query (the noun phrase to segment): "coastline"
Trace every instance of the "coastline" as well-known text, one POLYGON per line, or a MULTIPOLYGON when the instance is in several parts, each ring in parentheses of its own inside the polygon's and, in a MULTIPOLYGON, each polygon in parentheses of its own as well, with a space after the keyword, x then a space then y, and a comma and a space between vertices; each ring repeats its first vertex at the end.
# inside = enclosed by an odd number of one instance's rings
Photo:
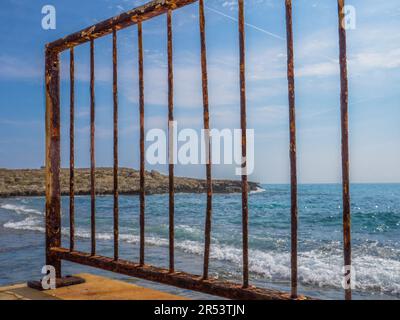
MULTIPOLYGON (((359 185, 353 186, 353 229, 356 236, 353 249, 357 271, 357 288, 354 292, 354 299, 398 299, 400 295, 399 278, 399 207, 400 185, 359 185)), ((298 187, 301 194, 299 203, 302 233, 299 239, 299 250, 301 285, 299 292, 320 299, 342 299, 343 293, 340 280, 342 261, 341 188, 334 185, 302 185, 298 187)), ((249 264, 252 282, 257 286, 266 286, 283 291, 290 289, 290 185, 261 185, 269 192, 259 192, 249 197, 251 211, 251 227, 249 235, 251 254, 249 264)), ((0 284, 17 283, 34 278, 34 270, 39 274, 44 262, 43 252, 45 235, 44 213, 45 201, 44 197, 16 197, 0 199, 0 242, 4 243, 0 262, 4 267, 0 275, 0 284), (19 262, 23 256, 24 260, 23 269, 19 262)), ((240 267, 242 255, 241 220, 241 194, 216 194, 213 203, 212 275, 226 277, 235 282, 240 282, 242 275, 240 267)), ((177 194, 175 201, 176 207, 175 241, 177 269, 196 274, 201 274, 203 264, 204 232, 204 194, 177 194)), ((168 194, 150 195, 146 202, 146 255, 148 264, 166 266, 168 262, 168 194)), ((140 247, 139 226, 139 198, 135 196, 120 196, 120 246, 121 256, 137 262, 140 247)), ((112 258, 113 220, 113 196, 98 196, 96 203, 96 238, 99 252, 112 258)), ((88 252, 90 248, 90 196, 78 196, 75 203, 77 228, 75 234, 80 250, 88 252)), ((69 203, 68 197, 62 197, 63 243, 68 245, 69 203)), ((63 268, 68 275, 87 271, 79 265, 63 268)), ((175 293, 195 298, 203 298, 188 291, 171 289, 175 293)), ((164 291, 164 287, 154 284, 152 288, 164 291)))
MULTIPOLYGON (((0 198, 17 197, 21 196, 28 197, 45 195, 45 169, 0 169, 0 198)), ((137 195, 141 192, 139 186, 140 180, 139 170, 124 168, 120 168, 118 173, 119 187, 119 194, 124 195, 137 195)), ((147 195, 164 194, 168 193, 169 187, 168 176, 155 171, 145 171, 145 190, 147 195)), ((207 193, 207 185, 205 180, 192 178, 180 177, 175 176, 175 193, 207 193)), ((96 195, 109 195, 113 194, 113 168, 97 168, 95 173, 96 181, 96 195)), ((75 195, 90 195, 91 191, 90 180, 90 169, 75 169, 75 195)), ((241 181, 235 180, 213 180, 213 192, 217 194, 241 193, 241 181)), ((69 169, 61 169, 60 175, 61 181, 61 195, 65 196, 69 194, 69 169)), ((250 192, 258 191, 261 187, 259 183, 252 182, 248 182, 250 192)))

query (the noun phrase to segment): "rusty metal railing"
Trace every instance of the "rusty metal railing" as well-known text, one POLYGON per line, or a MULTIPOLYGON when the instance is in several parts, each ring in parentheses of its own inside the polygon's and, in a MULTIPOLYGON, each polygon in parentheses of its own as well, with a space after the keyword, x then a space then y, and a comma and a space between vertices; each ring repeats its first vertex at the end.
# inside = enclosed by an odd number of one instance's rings
MULTIPOLYGON (((57 277, 61 277, 61 261, 64 260, 196 291, 236 299, 308 299, 298 295, 297 246, 298 213, 297 198, 297 175, 294 54, 293 47, 292 12, 292 0, 286 0, 287 60, 290 142, 291 202, 291 294, 274 290, 252 287, 249 280, 248 209, 248 184, 246 171, 242 172, 242 226, 243 248, 243 283, 239 284, 209 278, 209 267, 212 221, 212 184, 211 155, 208 151, 206 167, 207 197, 205 220, 204 264, 202 276, 175 271, 174 245, 174 165, 170 161, 169 170, 169 268, 165 269, 147 265, 145 261, 145 202, 144 93, 143 39, 142 24, 147 20, 163 14, 167 14, 168 80, 168 121, 174 120, 173 34, 172 25, 173 11, 189 4, 197 2, 199 7, 199 24, 201 47, 201 60, 204 130, 210 130, 204 0, 154 0, 142 6, 46 45, 46 243, 46 263, 55 267, 57 277), (138 263, 119 259, 119 250, 118 163, 118 101, 117 38, 118 30, 137 24, 138 34, 138 64, 140 131, 140 253, 138 263), (113 258, 96 255, 95 192, 95 75, 94 71, 95 39, 112 33, 113 55, 113 134, 114 138, 113 191, 114 205, 113 214, 114 254, 113 258), (90 41, 90 119, 91 213, 91 253, 75 251, 74 232, 74 109, 75 105, 74 78, 74 47, 90 41), (60 151, 60 52, 70 49, 70 221, 70 249, 61 247, 61 230, 60 151)), ((342 22, 344 18, 344 0, 338 0, 341 88, 342 164, 344 259, 344 266, 351 266, 350 221, 349 168, 348 122, 348 93, 346 51, 346 32, 342 22)), ((242 134, 242 157, 246 160, 246 128, 245 25, 244 0, 238 0, 239 15, 238 15, 240 59, 240 114, 242 134)), ((351 289, 345 289, 345 299, 351 299, 351 289)), ((171 157, 171 144, 168 151, 171 157)), ((243 169, 247 166, 244 160, 243 169)))

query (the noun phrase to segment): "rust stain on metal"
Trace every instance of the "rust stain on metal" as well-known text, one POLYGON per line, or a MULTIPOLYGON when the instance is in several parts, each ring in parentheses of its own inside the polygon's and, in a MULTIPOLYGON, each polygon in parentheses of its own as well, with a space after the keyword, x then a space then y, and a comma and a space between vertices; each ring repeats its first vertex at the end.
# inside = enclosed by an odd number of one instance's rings
POLYGON ((245 172, 242 172, 242 225, 243 247, 243 287, 246 288, 249 286, 249 269, 248 246, 248 187, 247 164, 247 136, 246 138, 247 131, 246 108, 246 89, 245 66, 245 34, 244 11, 244 0, 238 0, 239 10, 239 39, 240 61, 240 109, 242 137, 242 170, 245 172))
POLYGON ((61 277, 61 263, 60 259, 54 256, 50 250, 51 247, 61 247, 61 195, 59 175, 60 173, 60 80, 60 59, 59 54, 46 50, 45 74, 46 88, 46 179, 46 264, 55 267, 57 277, 61 277))
POLYGON ((74 173, 75 162, 74 157, 74 131, 75 97, 75 80, 74 55, 74 48, 71 48, 70 51, 70 180, 69 208, 70 216, 69 214, 70 234, 70 250, 73 251, 75 246, 74 238, 75 232, 75 195, 74 184, 75 180, 74 173))
POLYGON ((113 153, 114 163, 113 167, 114 175, 113 183, 114 197, 114 260, 118 260, 119 256, 119 205, 118 198, 119 200, 118 189, 118 86, 117 55, 117 32, 114 28, 113 33, 113 141, 113 153))
POLYGON ((144 122, 144 82, 143 59, 143 39, 142 24, 141 21, 138 25, 138 58, 139 80, 139 102, 140 124, 140 264, 144 266, 145 260, 145 145, 144 141, 145 137, 144 122))
POLYGON ((96 198, 95 185, 95 87, 95 74, 94 67, 95 69, 94 60, 94 40, 91 40, 90 45, 90 151, 91 171, 90 175, 91 183, 91 254, 94 255, 96 254, 96 226, 95 219, 96 204, 95 196, 96 198))
POLYGON ((120 30, 141 22, 166 13, 169 9, 176 9, 198 1, 196 0, 154 0, 139 7, 123 13, 113 18, 104 21, 80 31, 48 44, 46 45, 47 49, 58 52, 60 52, 64 50, 106 35, 111 34, 116 27, 120 30))
POLYGON ((168 9, 167 16, 167 33, 168 69, 168 111, 169 143, 168 154, 169 152, 169 261, 169 269, 171 273, 174 272, 174 204, 174 168, 172 151, 173 149, 173 139, 171 139, 172 135, 170 124, 174 121, 173 107, 174 99, 173 101, 174 96, 173 67, 173 50, 172 27, 172 11, 168 9))
MULTIPOLYGON (((142 22, 162 14, 167 14, 168 88, 168 122, 174 121, 173 35, 172 30, 172 11, 198 0, 154 0, 142 6, 102 22, 47 45, 46 52, 46 263, 56 267, 57 277, 61 277, 61 259, 183 288, 235 299, 290 299, 305 300, 309 298, 297 294, 297 186, 295 95, 292 17, 292 0, 285 0, 286 6, 287 50, 288 54, 287 69, 290 130, 291 196, 291 294, 265 289, 249 286, 248 204, 247 148, 246 82, 245 71, 245 25, 244 0, 238 0, 239 12, 238 18, 240 65, 240 118, 242 133, 242 207, 243 281, 241 285, 209 278, 209 267, 212 220, 212 198, 213 194, 212 181, 211 150, 208 146, 206 170, 207 188, 207 203, 205 225, 204 264, 202 277, 181 272, 175 272, 174 251, 174 168, 172 131, 170 127, 169 160, 169 269, 164 269, 145 265, 145 199, 144 90, 143 37, 142 22), (138 55, 140 138, 140 256, 138 264, 119 259, 118 148, 118 80, 117 31, 138 23, 138 55), (113 190, 114 258, 109 258, 96 255, 95 244, 95 149, 94 39, 111 34, 113 46, 113 190), (91 113, 90 148, 91 168, 91 254, 74 251, 74 103, 74 46, 90 41, 91 70, 90 83, 91 113), (60 152, 60 68, 59 52, 70 48, 70 228, 70 250, 61 248, 61 229, 60 152)), ((344 255, 345 265, 351 265, 350 224, 350 214, 348 134, 348 93, 346 51, 346 33, 342 24, 344 1, 338 0, 341 86, 342 161, 343 171, 343 209, 344 255)), ((200 36, 204 130, 208 131, 210 126, 204 0, 199 0, 199 22, 200 36)), ((346 290, 346 299, 351 299, 351 290, 346 290)), ((209 136, 206 144, 210 145, 209 136)))
MULTIPOLYGON (((122 274, 177 287, 201 292, 230 299, 255 300, 291 300, 290 294, 275 290, 258 288, 253 286, 246 288, 231 282, 213 279, 205 280, 201 276, 188 274, 183 272, 175 273, 171 273, 168 269, 164 269, 146 265, 142 265, 123 260, 116 261, 108 257, 96 256, 91 256, 88 254, 80 252, 70 252, 63 248, 53 248, 52 251, 59 259, 65 260, 122 274)), ((303 296, 299 296, 297 300, 311 300, 313 299, 303 296)))
MULTIPOLYGON (((347 65, 346 42, 346 31, 344 25, 344 18, 345 20, 344 10, 345 0, 338 0, 338 13, 339 35, 340 64, 341 94, 340 101, 341 119, 342 153, 342 181, 343 215, 343 230, 344 252, 344 266, 351 266, 351 219, 350 196, 349 158, 349 135, 348 112, 348 88, 347 65)), ((349 288, 345 290, 345 300, 352 300, 352 292, 350 286, 350 278, 349 281, 349 288)))
POLYGON ((293 298, 297 298, 297 282, 298 278, 297 271, 297 239, 298 217, 297 180, 297 165, 296 142, 296 127, 295 104, 295 89, 294 66, 293 34, 292 23, 292 0, 286 0, 286 20, 287 42, 287 67, 288 89, 290 132, 290 161, 291 183, 291 294, 293 298))
POLYGON ((204 128, 206 132, 206 144, 207 160, 206 169, 207 191, 206 220, 205 218, 205 240, 204 255, 203 278, 208 280, 209 272, 209 261, 210 253, 211 235, 212 213, 212 195, 213 191, 212 186, 212 169, 210 135, 209 107, 208 86, 207 58, 206 47, 205 23, 204 4, 204 0, 199 0, 199 22, 200 30, 201 52, 202 87, 203 103, 203 114, 204 128))

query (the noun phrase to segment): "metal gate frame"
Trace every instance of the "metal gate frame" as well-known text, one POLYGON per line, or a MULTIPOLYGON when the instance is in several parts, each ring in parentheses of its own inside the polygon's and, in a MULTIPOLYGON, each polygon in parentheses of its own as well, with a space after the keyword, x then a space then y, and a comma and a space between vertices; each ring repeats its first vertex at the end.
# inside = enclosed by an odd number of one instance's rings
MULTIPOLYGON (((207 200, 205 230, 204 267, 202 276, 175 271, 174 256, 174 164, 169 164, 169 270, 145 264, 145 170, 144 147, 144 95, 142 22, 166 13, 168 36, 168 121, 174 120, 172 16, 173 11, 189 4, 199 2, 199 25, 201 46, 202 89, 203 95, 204 129, 209 129, 209 112, 204 0, 154 0, 142 6, 63 38, 46 45, 46 72, 45 76, 46 88, 46 263, 55 267, 57 277, 61 279, 61 261, 64 260, 182 288, 233 299, 310 299, 297 294, 297 212, 297 175, 294 62, 292 20, 292 0, 285 0, 286 12, 287 46, 287 67, 290 131, 291 215, 291 293, 249 286, 248 240, 248 191, 247 174, 242 174, 243 284, 238 284, 209 278, 209 264, 212 217, 212 188, 211 157, 209 153, 206 168, 207 190, 207 200), (133 25, 138 25, 139 104, 140 118, 140 261, 136 263, 119 259, 118 200, 118 87, 117 58, 117 31, 133 25), (94 55, 94 39, 111 34, 113 38, 114 160, 114 258, 96 255, 95 194, 95 145, 94 134, 95 130, 94 55), (91 253, 75 251, 74 234, 74 106, 75 102, 74 81, 74 47, 90 41, 90 110, 91 126, 90 133, 91 175, 91 253), (70 239, 70 249, 61 247, 61 219, 60 158, 60 52, 70 50, 70 239)), ((346 46, 346 33, 344 25, 344 0, 338 0, 339 43, 340 47, 342 148, 343 198, 344 266, 351 266, 348 130, 348 96, 346 46)), ((240 110, 242 137, 242 156, 246 160, 246 105, 244 0, 238 0, 239 14, 238 18, 240 57, 240 110)), ((348 279, 348 287, 345 291, 345 299, 351 299, 350 279, 348 279)))

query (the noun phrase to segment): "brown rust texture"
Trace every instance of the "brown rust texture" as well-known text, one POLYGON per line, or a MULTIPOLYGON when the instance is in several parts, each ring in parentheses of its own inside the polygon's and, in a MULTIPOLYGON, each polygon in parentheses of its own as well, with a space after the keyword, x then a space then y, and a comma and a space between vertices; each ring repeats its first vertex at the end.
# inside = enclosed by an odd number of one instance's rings
MULTIPOLYGON (((80 252, 71 252, 62 248, 53 248, 52 251, 58 258, 76 263, 98 268, 122 274, 181 288, 205 293, 230 299, 257 300, 291 300, 290 294, 275 290, 258 288, 253 286, 246 288, 231 282, 214 279, 203 280, 202 276, 189 274, 182 272, 175 272, 171 273, 168 269, 164 269, 146 265, 142 265, 123 260, 116 261, 111 258, 100 256, 91 256, 88 254, 80 252)), ((310 298, 303 296, 299 296, 296 300, 311 300, 310 298)))
POLYGON ((139 102, 140 124, 140 263, 143 265, 145 262, 145 145, 144 141, 145 137, 144 122, 144 81, 143 58, 143 40, 142 23, 138 23, 138 59, 139 81, 139 102))
POLYGON ((114 173, 113 174, 114 177, 113 182, 114 210, 114 233, 114 259, 118 261, 119 255, 119 205, 118 182, 118 90, 117 51, 117 31, 115 28, 113 31, 113 72, 113 141, 113 163, 114 161, 113 169, 114 173))
POLYGON ((205 132, 207 133, 206 138, 207 159, 206 170, 207 192, 206 219, 205 220, 205 240, 204 257, 203 278, 208 280, 211 237, 212 211, 212 173, 211 150, 209 132, 210 128, 209 111, 208 83, 207 60, 206 46, 205 23, 204 0, 199 0, 199 22, 200 30, 201 52, 202 87, 203 101, 203 119, 205 132))
MULTIPOLYGON (((47 45, 46 58, 46 262, 56 267, 58 277, 61 277, 61 259, 183 288, 235 299, 307 299, 297 295, 297 180, 294 65, 292 19, 292 0, 286 0, 287 51, 288 55, 287 67, 290 127, 291 199, 291 262, 292 272, 291 295, 272 290, 255 288, 249 285, 248 204, 247 140, 245 29, 244 0, 238 0, 239 51, 240 55, 240 118, 242 133, 242 174, 241 178, 242 206, 243 275, 243 286, 231 283, 208 278, 211 236, 213 184, 211 166, 211 151, 209 147, 206 168, 207 207, 206 211, 204 265, 202 277, 175 271, 174 254, 174 207, 175 185, 172 137, 173 133, 170 126, 168 191, 169 195, 169 270, 145 265, 145 187, 144 138, 144 94, 142 22, 153 17, 167 13, 168 89, 168 117, 169 125, 174 119, 173 37, 172 28, 172 11, 198 0, 154 0, 142 6, 100 23, 47 45), (139 106, 140 120, 140 260, 137 264, 119 259, 119 214, 118 197, 119 193, 118 178, 118 82, 117 31, 138 23, 139 106), (114 231, 114 259, 95 255, 95 182, 95 148, 94 39, 112 33, 113 53, 113 163, 114 231), (73 226, 74 222, 73 197, 76 192, 74 182, 73 133, 74 101, 74 63, 73 46, 90 41, 91 69, 90 89, 91 105, 90 155, 91 159, 90 175, 91 179, 91 254, 74 251, 73 226), (60 188, 60 109, 59 95, 60 85, 60 68, 59 53, 69 48, 71 53, 70 70, 71 89, 70 126, 70 208, 70 223, 71 227, 70 250, 61 248, 60 188)), ((345 265, 351 265, 348 133, 348 93, 346 51, 346 34, 342 24, 344 0, 338 0, 341 84, 342 155, 343 163, 343 220, 345 265)), ((200 34, 204 130, 209 130, 210 126, 205 25, 204 0, 199 0, 199 22, 200 34)), ((351 290, 346 290, 346 299, 351 298, 351 290)))
POLYGON ((91 182, 91 252, 94 256, 96 252, 96 236, 95 238, 96 230, 95 218, 96 212, 96 196, 95 165, 95 79, 94 44, 94 40, 91 40, 90 45, 90 152, 91 172, 90 176, 91 182))
POLYGON ((75 74, 74 61, 74 48, 71 48, 70 51, 70 133, 70 165, 69 188, 69 207, 70 241, 70 250, 73 251, 75 245, 74 243, 75 227, 75 177, 74 142, 74 131, 75 97, 75 79, 74 72, 75 74))
POLYGON ((297 236, 298 221, 297 176, 297 165, 296 142, 296 127, 295 104, 295 85, 294 62, 293 37, 292 16, 292 0, 286 0, 286 20, 287 42, 287 67, 288 89, 290 133, 290 163, 291 185, 291 293, 294 298, 297 296, 297 236))
MULTIPOLYGON (((351 220, 350 197, 349 157, 349 140, 348 105, 348 88, 347 65, 346 42, 346 32, 344 24, 345 17, 344 12, 345 0, 338 0, 338 13, 339 35, 340 67, 341 90, 340 99, 341 121, 342 159, 342 180, 343 214, 343 230, 344 252, 344 266, 351 266, 351 220)), ((349 279, 349 288, 345 290, 345 300, 351 300, 352 296, 349 279)))
POLYGON ((246 89, 245 66, 246 59, 245 58, 245 35, 244 0, 238 0, 239 10, 239 40, 240 62, 240 118, 242 134, 242 170, 245 172, 242 172, 242 216, 243 250, 243 287, 246 288, 249 286, 249 269, 248 246, 248 191, 247 160, 247 126, 246 103, 246 89))
POLYGON ((60 93, 60 58, 58 53, 46 51, 45 75, 46 87, 46 180, 46 264, 51 265, 55 267, 57 277, 61 276, 61 260, 54 256, 50 250, 51 247, 61 247, 61 198, 60 181, 59 177, 60 173, 60 103, 59 99, 60 93))
POLYGON ((167 13, 167 40, 168 62, 168 116, 169 138, 169 146, 168 150, 169 156, 169 260, 169 264, 170 272, 174 272, 174 199, 175 195, 174 182, 174 169, 173 148, 173 140, 172 138, 174 133, 172 131, 171 124, 174 120, 173 107, 174 109, 174 97, 173 66, 173 50, 172 27, 172 12, 170 9, 167 13))
POLYGON ((173 10, 195 2, 198 0, 154 0, 150 2, 114 17, 106 20, 77 32, 48 44, 47 48, 53 51, 60 52, 69 48, 112 33, 114 29, 120 30, 126 28, 139 22, 144 21, 163 14, 172 8, 173 10))

